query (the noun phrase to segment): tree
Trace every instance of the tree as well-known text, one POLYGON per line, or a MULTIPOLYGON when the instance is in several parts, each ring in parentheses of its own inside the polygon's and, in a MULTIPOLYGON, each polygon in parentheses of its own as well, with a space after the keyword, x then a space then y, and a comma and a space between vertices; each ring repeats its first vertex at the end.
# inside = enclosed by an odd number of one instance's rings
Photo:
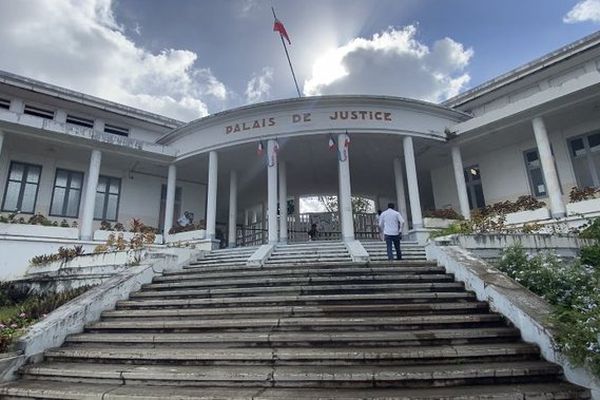
MULTIPOLYGON (((351 200, 353 212, 356 213, 371 213, 375 212, 375 205, 373 200, 364 197, 352 196, 351 200)), ((331 213, 337 213, 339 209, 338 196, 319 196, 319 201, 322 202, 327 211, 331 213)))

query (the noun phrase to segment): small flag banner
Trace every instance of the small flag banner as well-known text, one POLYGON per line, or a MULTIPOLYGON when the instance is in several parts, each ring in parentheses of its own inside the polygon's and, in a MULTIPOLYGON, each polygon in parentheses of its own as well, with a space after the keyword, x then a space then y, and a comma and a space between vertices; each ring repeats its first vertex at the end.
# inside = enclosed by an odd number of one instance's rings
POLYGON ((347 131, 346 132, 345 134, 343 150, 338 152, 338 156, 339 160, 343 162, 347 160, 348 158, 348 150, 350 142, 350 138, 347 131))
POLYGON ((279 149, 279 146, 277 141, 274 141, 274 145, 273 147, 272 154, 269 154, 269 160, 268 165, 269 167, 273 167, 277 162, 277 157, 279 149))
POLYGON ((264 146, 261 140, 260 142, 259 140, 257 150, 257 155, 260 156, 263 154, 264 150, 264 146))
POLYGON ((329 141, 328 146, 329 144, 329 150, 331 151, 335 150, 336 144, 335 140, 331 134, 329 137, 329 141))

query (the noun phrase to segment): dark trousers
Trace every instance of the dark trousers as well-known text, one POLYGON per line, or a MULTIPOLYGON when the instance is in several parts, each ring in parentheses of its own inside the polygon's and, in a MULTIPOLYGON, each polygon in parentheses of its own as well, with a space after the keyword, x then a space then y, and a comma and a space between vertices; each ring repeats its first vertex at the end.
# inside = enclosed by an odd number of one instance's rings
POLYGON ((392 242, 394 246, 396 251, 397 259, 401 261, 402 257, 400 246, 400 243, 401 235, 385 235, 385 240, 387 248, 387 252, 388 260, 393 260, 392 244, 392 242))

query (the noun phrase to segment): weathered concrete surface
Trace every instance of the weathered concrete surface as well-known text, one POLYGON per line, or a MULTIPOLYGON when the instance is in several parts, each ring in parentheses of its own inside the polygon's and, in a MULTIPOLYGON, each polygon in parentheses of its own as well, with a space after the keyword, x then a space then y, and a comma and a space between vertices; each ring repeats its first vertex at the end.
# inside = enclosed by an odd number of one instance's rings
POLYGON ((30 327, 27 333, 16 343, 16 347, 21 356, 16 357, 12 362, 0 363, 4 368, 0 372, 3 381, 15 378, 14 374, 16 370, 27 362, 39 361, 44 351, 50 348, 60 346, 68 335, 82 332, 85 325, 99 319, 102 312, 115 307, 117 301, 126 299, 132 291, 139 290, 143 284, 150 283, 155 275, 166 269, 172 269, 180 267, 177 256, 156 254, 145 264, 131 267, 125 270, 50 313, 46 318, 30 327))
POLYGON ((582 239, 572 235, 560 235, 543 233, 527 234, 489 234, 457 235, 450 235, 434 239, 435 243, 445 246, 459 246, 468 250, 478 256, 485 259, 498 259, 504 249, 515 244, 520 244, 529 254, 536 254, 542 250, 550 250, 556 253, 559 257, 572 258, 578 256, 582 246, 592 245, 596 241, 589 239, 582 239))
POLYGON ((458 281, 464 282, 467 289, 472 290, 480 301, 487 301, 492 309, 502 314, 507 318, 519 329, 524 340, 538 345, 543 356, 547 360, 563 366, 565 376, 570 382, 591 389, 593 399, 600 399, 600 381, 594 377, 588 370, 572 366, 565 357, 556 348, 551 325, 547 321, 551 309, 548 303, 489 264, 473 255, 469 251, 457 246, 440 246, 434 242, 430 242, 426 247, 427 258, 431 260, 437 260, 438 264, 444 266, 448 273, 453 273, 458 281))
POLYGON ((349 241, 345 242, 346 247, 351 257, 353 262, 366 263, 369 261, 369 255, 368 253, 359 240, 349 241))
POLYGON ((266 244, 261 246, 248 258, 247 263, 248 266, 260 266, 264 265, 271 255, 275 247, 273 244, 266 244))

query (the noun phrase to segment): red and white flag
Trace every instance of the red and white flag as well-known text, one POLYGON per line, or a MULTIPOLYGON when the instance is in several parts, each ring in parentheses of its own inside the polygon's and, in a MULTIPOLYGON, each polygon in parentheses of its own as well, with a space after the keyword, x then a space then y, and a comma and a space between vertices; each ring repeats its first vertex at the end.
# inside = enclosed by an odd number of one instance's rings
POLYGON ((330 136, 329 139, 329 150, 333 151, 335 149, 336 143, 332 136, 330 136))
POLYGON ((281 37, 286 39, 291 46, 291 42, 290 40, 287 32, 282 22, 275 18, 273 30, 274 31, 279 33, 281 37))

